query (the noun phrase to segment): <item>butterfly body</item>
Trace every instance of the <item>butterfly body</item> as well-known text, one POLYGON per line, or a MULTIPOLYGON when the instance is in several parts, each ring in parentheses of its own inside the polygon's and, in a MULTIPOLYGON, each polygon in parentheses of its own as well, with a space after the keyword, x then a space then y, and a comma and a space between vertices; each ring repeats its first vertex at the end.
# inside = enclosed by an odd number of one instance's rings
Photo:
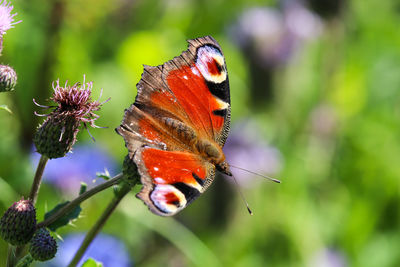
POLYGON ((219 44, 210 36, 189 40, 189 48, 179 56, 159 66, 153 67, 145 65, 142 77, 137 86, 138 92, 135 102, 125 113, 121 126, 117 128, 117 132, 124 137, 131 158, 137 164, 143 187, 137 195, 145 203, 153 213, 163 216, 169 216, 175 214, 184 208, 208 188, 214 178, 216 169, 231 176, 222 148, 228 135, 230 122, 230 99, 228 75, 223 54, 219 44))

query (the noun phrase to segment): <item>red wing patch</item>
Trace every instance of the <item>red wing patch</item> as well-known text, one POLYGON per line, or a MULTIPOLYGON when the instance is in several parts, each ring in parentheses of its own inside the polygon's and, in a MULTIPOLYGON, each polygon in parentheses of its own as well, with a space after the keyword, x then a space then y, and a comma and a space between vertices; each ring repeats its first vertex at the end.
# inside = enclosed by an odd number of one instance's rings
POLYGON ((195 188, 201 186, 194 177, 195 176, 203 180, 206 178, 206 170, 202 161, 199 157, 189 152, 171 151, 167 151, 151 148, 143 149, 142 156, 142 160, 146 168, 149 175, 156 184, 172 184, 182 182, 190 185, 195 188))
POLYGON ((204 185, 210 183, 209 179, 213 179, 214 167, 200 158, 196 155, 189 152, 171 151, 167 151, 151 148, 143 148, 135 157, 135 162, 140 162, 139 169, 141 175, 144 182, 144 187, 137 196, 143 200, 155 214, 165 216, 169 216, 178 212, 199 196, 205 189, 204 185))
POLYGON ((176 97, 178 101, 186 112, 192 122, 199 130, 203 130, 205 134, 207 134, 210 139, 214 139, 215 134, 220 132, 224 124, 224 118, 220 116, 213 114, 213 110, 218 110, 226 108, 226 103, 218 100, 215 96, 212 95, 207 86, 205 79, 201 76, 199 71, 196 66, 191 67, 185 66, 180 69, 171 71, 167 77, 167 84, 176 97))

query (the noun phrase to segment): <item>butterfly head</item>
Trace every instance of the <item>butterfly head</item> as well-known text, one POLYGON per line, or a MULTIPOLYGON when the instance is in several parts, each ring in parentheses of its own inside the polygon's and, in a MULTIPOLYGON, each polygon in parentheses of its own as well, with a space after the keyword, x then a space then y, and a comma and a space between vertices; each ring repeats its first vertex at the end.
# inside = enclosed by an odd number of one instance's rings
POLYGON ((216 165, 216 169, 221 172, 229 176, 232 176, 232 173, 231 173, 229 164, 225 161, 221 163, 216 165))

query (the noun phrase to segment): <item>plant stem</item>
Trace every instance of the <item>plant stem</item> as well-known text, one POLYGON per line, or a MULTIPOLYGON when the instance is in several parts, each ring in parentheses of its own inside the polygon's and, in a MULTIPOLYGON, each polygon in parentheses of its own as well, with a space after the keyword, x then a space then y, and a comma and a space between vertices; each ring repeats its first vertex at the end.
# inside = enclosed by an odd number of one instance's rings
POLYGON ((8 246, 7 262, 6 265, 7 267, 11 267, 15 266, 16 261, 15 254, 15 250, 14 245, 13 247, 10 243, 8 246))
POLYGON ((120 182, 120 181, 123 176, 122 172, 112 178, 101 184, 83 193, 73 200, 66 205, 57 212, 48 218, 41 222, 37 224, 37 228, 45 227, 49 225, 57 220, 69 212, 85 200, 89 198, 95 194, 102 191, 103 190, 120 182))
POLYGON ((49 158, 43 155, 42 154, 38 164, 33 182, 31 188, 30 195, 29 193, 29 198, 32 202, 33 205, 35 205, 40 187, 42 179, 42 174, 43 176, 44 169, 49 158))
MULTIPOLYGON (((26 267, 31 265, 34 260, 31 255, 32 254, 27 254, 24 258, 20 259, 18 263, 17 262, 16 267, 26 267)), ((16 265, 12 266, 14 267, 16 265)))
POLYGON ((132 187, 127 184, 123 184, 119 191, 113 198, 101 216, 95 224, 86 235, 81 245, 71 261, 67 267, 72 267, 77 266, 83 255, 90 244, 103 227, 108 219, 126 194, 130 191, 132 187))

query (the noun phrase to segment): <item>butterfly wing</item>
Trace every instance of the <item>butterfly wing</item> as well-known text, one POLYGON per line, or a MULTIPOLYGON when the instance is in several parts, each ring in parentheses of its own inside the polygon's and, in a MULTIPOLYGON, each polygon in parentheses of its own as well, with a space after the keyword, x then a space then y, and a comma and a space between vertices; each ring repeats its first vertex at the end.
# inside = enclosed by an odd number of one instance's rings
POLYGON ((223 147, 229 131, 230 119, 230 100, 229 83, 225 61, 222 51, 218 43, 210 36, 189 40, 189 48, 180 55, 160 66, 155 67, 145 66, 142 77, 137 86, 138 92, 134 105, 147 112, 154 115, 174 118, 184 123, 197 131, 202 136, 218 142, 223 147))
POLYGON ((137 195, 138 198, 142 199, 153 213, 163 216, 170 216, 175 214, 184 208, 199 196, 207 188, 215 174, 215 166, 203 160, 195 154, 184 151, 168 151, 147 147, 141 147, 136 153, 134 159, 138 166, 143 185, 142 189, 137 195))
POLYGON ((137 86, 138 92, 135 102, 125 113, 121 126, 116 131, 124 137, 130 156, 139 167, 143 188, 138 195, 149 207, 153 212, 159 215, 172 215, 179 211, 201 194, 213 180, 216 166, 202 159, 189 145, 199 138, 216 141, 222 148, 228 135, 230 122, 230 103, 229 84, 225 61, 219 44, 210 36, 189 40, 189 48, 179 56, 159 66, 153 67, 145 65, 142 77, 137 86), (156 168, 160 169, 160 165, 163 171, 153 172, 156 168), (201 175, 195 173, 201 169, 201 175))

